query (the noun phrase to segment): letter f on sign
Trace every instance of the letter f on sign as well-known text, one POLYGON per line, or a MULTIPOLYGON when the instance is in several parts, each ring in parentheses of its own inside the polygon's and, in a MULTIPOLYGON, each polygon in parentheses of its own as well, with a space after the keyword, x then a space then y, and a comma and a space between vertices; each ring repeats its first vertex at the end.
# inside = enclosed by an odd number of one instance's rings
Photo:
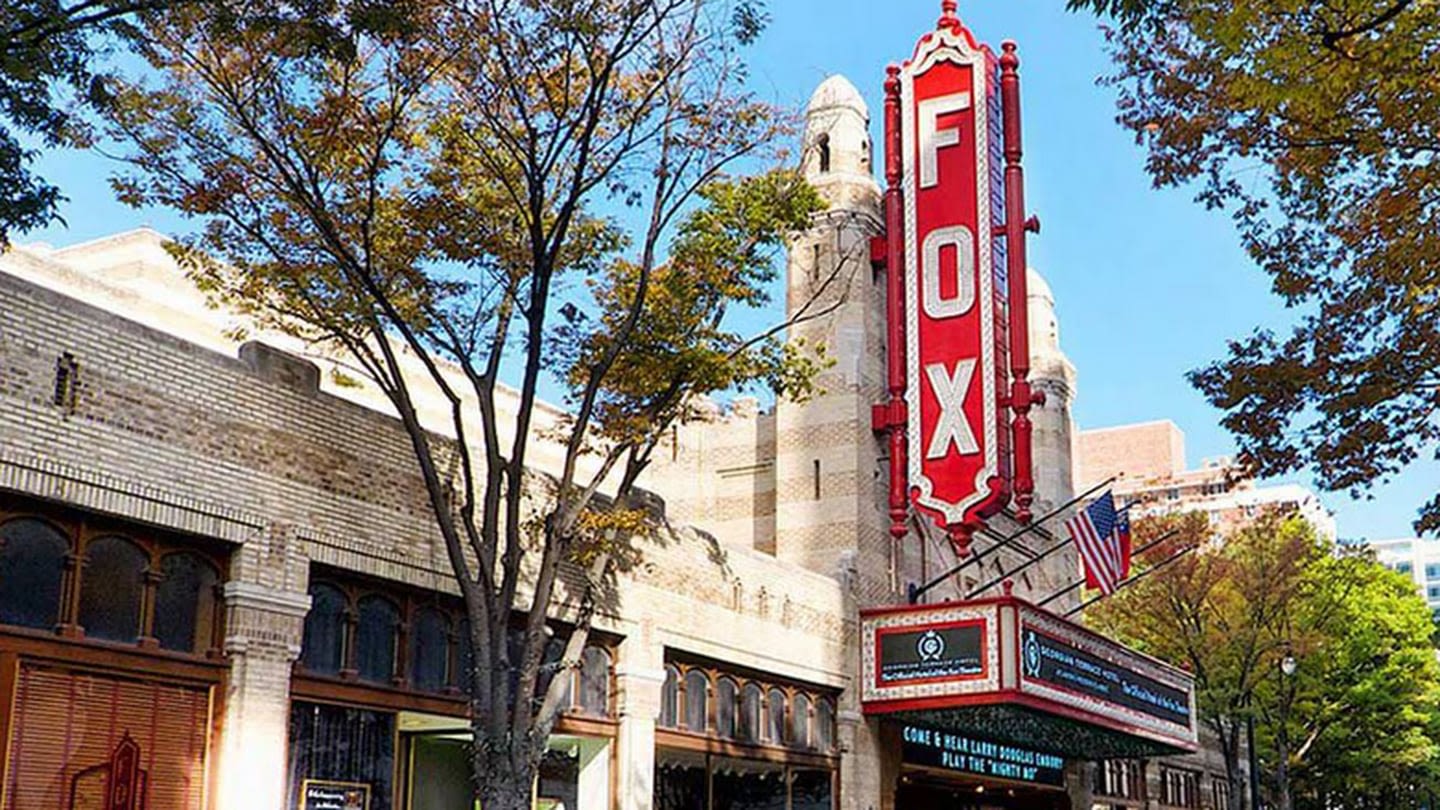
POLYGON ((980 449, 968 422, 965 418, 963 407, 973 380, 977 363, 976 358, 958 360, 953 377, 948 373, 944 363, 936 363, 925 366, 925 371, 940 408, 940 414, 926 453, 926 460, 944 459, 953 443, 961 455, 977 454, 980 449))
POLYGON ((940 116, 962 111, 971 108, 971 96, 969 92, 962 92, 921 101, 918 106, 920 151, 920 188, 928 188, 938 185, 938 149, 958 145, 960 141, 960 132, 958 128, 938 130, 938 120, 940 116))

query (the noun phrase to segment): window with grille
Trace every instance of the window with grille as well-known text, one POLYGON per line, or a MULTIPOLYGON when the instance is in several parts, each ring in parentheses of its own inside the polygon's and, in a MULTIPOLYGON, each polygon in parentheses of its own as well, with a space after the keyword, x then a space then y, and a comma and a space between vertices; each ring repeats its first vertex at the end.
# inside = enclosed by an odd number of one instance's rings
POLYGON ((1144 775, 1142 762, 1134 760, 1108 760, 1100 763, 1096 770, 1095 795, 1102 797, 1129 800, 1143 800, 1144 775))
POLYGON ((1169 768, 1161 768, 1161 804, 1177 808, 1199 808, 1199 774, 1191 771, 1169 768))

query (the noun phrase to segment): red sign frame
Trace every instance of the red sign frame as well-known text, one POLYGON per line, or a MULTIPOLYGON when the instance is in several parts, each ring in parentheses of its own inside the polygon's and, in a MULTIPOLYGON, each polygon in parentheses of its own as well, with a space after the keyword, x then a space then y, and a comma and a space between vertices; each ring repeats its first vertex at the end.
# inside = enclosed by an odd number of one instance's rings
POLYGON ((891 475, 889 498, 890 533, 898 540, 906 536, 911 505, 947 530, 960 555, 967 554, 971 536, 1014 501, 1014 519, 1030 523, 1034 489, 1030 409, 1045 399, 1030 387, 1025 233, 1038 231, 1038 219, 1025 217, 1016 46, 1006 41, 999 59, 956 18, 954 0, 944 0, 938 29, 922 37, 910 61, 887 69, 885 117, 886 139, 886 233, 883 256, 887 268, 888 400, 874 409, 874 429, 888 433, 891 475))

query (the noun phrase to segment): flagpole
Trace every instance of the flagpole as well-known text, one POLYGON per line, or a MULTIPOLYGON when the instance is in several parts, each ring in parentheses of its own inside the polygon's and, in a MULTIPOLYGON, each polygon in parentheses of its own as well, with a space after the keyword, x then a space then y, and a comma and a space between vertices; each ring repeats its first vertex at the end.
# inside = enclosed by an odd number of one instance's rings
MULTIPOLYGON (((1165 560, 1117 584, 1116 591, 1131 584, 1164 567, 1199 548, 1199 543, 1187 547, 1177 552, 1165 560)), ((1065 614, 1066 619, 1084 610, 1108 595, 1102 594, 1088 600, 1065 614)))
POLYGON ((943 582, 971 565, 979 562, 1025 535, 1035 530, 1044 522, 1064 512, 1082 500, 1117 480, 1117 476, 1112 476, 1087 490, 1069 501, 1034 520, 1019 531, 1003 538, 995 545, 981 552, 970 555, 959 564, 937 577, 922 585, 911 584, 908 589, 909 604, 917 604, 920 597, 943 582))
MULTIPOLYGON (((1056 545, 1009 572, 1001 575, 969 592, 964 598, 970 599, 1039 563, 1061 550, 1065 548, 1073 542, 1073 537, 1068 537, 1056 545)), ((1121 514, 1129 510, 1133 503, 1131 503, 1116 512, 1121 514)), ((1146 548, 1132 553, 1140 553, 1151 547, 1146 545, 1146 548)), ((1174 533, 1173 531, 1159 539, 1164 539, 1174 533)))
MULTIPOLYGON (((1036 604, 1037 607, 1044 607, 1059 598, 1085 585, 1086 579, 1083 577, 1036 604)), ((1132 552, 1132 556, 1138 556, 1177 534, 1179 530, 1173 529, 1132 552)), ((994 587, 992 583, 989 587, 994 587)))

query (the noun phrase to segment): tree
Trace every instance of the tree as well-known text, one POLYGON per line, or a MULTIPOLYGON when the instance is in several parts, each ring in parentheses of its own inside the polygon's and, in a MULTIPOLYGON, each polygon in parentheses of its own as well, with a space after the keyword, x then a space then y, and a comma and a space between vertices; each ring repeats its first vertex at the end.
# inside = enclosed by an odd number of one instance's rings
MULTIPOLYGON (((1300 517, 1271 512, 1222 538, 1213 538, 1202 514, 1137 521, 1136 530, 1147 537, 1178 527, 1174 544, 1201 544, 1200 551, 1152 574, 1087 612, 1087 622, 1194 673, 1199 717, 1219 739, 1233 797, 1244 796, 1239 765, 1245 724, 1252 718, 1257 724, 1256 745, 1272 804, 1280 810, 1372 807, 1419 808, 1416 786, 1434 784, 1440 670, 1429 641, 1431 627, 1428 609, 1407 580, 1362 555, 1334 556, 1300 517), (1286 674, 1286 658, 1295 668, 1286 674)), ((1152 550, 1146 562, 1167 558, 1174 547, 1152 550)))
MULTIPOLYGON (((1361 494, 1440 445, 1440 180, 1440 14, 1422 0, 1071 0, 1070 6, 1116 15, 1122 25, 1107 35, 1116 70, 1105 82, 1119 88, 1119 120, 1148 150, 1147 168, 1157 187, 1199 185, 1199 202, 1232 211, 1244 247, 1273 280, 1274 291, 1297 314, 1289 335, 1263 329, 1230 343, 1228 357, 1190 374, 1190 380, 1219 408, 1255 473, 1273 475, 1309 467, 1323 488, 1361 494)), ((1440 531, 1439 494, 1419 510, 1417 532, 1440 531)))
MULTIPOLYGON (((117 85, 113 126, 136 170, 114 181, 123 198, 137 205, 162 204, 204 221, 204 232, 175 246, 183 266, 217 299, 248 312, 260 323, 344 356, 384 392, 401 421, 468 614, 476 666, 469 672, 474 776, 482 806, 499 810, 529 808, 533 780, 564 693, 560 671, 577 665, 595 613, 613 594, 614 577, 660 529, 635 483, 673 423, 687 418, 696 396, 766 384, 787 396, 804 397, 825 358, 784 341, 784 324, 755 335, 734 331, 726 314, 738 307, 765 305, 777 251, 824 206, 815 191, 782 163, 786 117, 742 91, 741 48, 758 34, 766 18, 754 2, 707 0, 575 0, 567 2, 413 0, 403 4, 339 0, 324 8, 260 2, 147 17, 144 53, 161 85, 117 85), (556 441, 564 450, 559 469, 543 474, 529 462, 536 441, 556 441), (537 399, 547 380, 565 393, 567 412, 549 425, 537 399), (417 401, 430 392, 448 403, 442 425, 426 424, 417 401), (557 663, 546 657, 549 634, 565 640, 557 663)), ((820 282, 817 295, 840 298, 856 256, 820 282)), ((790 323, 822 315, 832 304, 800 307, 790 323)))
POLYGON ((1287 653, 1295 665, 1291 676, 1278 667, 1262 685, 1257 704, 1265 709, 1260 744, 1262 757, 1276 774, 1275 793, 1279 810, 1423 806, 1425 796, 1417 788, 1435 789, 1440 750, 1435 733, 1440 714, 1440 668, 1429 640, 1433 628, 1430 611, 1408 577, 1389 571, 1365 554, 1321 557, 1307 574, 1307 587, 1282 624, 1287 653))
POLYGON ((75 102, 103 103, 104 96, 94 74, 98 48, 105 35, 129 33, 128 21, 139 12, 158 10, 181 0, 79 0, 68 4, 59 0, 8 0, 0 10, 0 248, 5 248, 12 230, 21 232, 43 226, 55 218, 61 191, 30 170, 36 152, 21 141, 27 136, 45 147, 83 144, 88 140, 88 125, 76 117, 75 102))
POLYGON ((1220 541, 1215 538, 1202 512, 1138 520, 1135 525, 1137 546, 1174 530, 1176 534, 1147 553, 1141 565, 1162 561, 1186 546, 1199 546, 1197 551, 1172 563, 1087 610, 1086 624, 1191 672, 1196 684, 1198 719, 1216 736, 1225 765, 1230 795, 1238 800, 1247 793, 1241 764, 1247 721, 1256 716, 1256 693, 1275 666, 1283 646, 1276 631, 1282 616, 1301 591, 1306 569, 1323 552, 1305 521, 1269 514, 1220 541))

